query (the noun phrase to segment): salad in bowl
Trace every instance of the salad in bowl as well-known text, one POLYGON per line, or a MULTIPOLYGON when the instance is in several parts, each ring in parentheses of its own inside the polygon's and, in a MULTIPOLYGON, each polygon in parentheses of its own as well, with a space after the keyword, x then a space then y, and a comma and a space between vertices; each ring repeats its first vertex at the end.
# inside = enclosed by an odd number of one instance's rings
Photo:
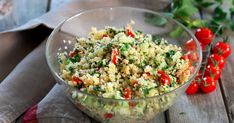
MULTIPOLYGON (((145 122, 151 120, 157 114, 166 110, 185 89, 193 78, 200 66, 201 59, 200 48, 194 36, 187 29, 187 35, 182 38, 174 39, 168 36, 170 31, 163 34, 153 34, 145 32, 145 28, 139 29, 138 26, 139 20, 131 18, 135 20, 128 24, 126 23, 122 27, 108 24, 98 28, 90 26, 90 31, 78 36, 69 30, 72 24, 61 24, 50 38, 47 44, 47 58, 50 68, 54 71, 53 75, 62 86, 69 99, 81 110, 96 120, 103 122, 145 122), (184 38, 194 38, 196 44, 197 50, 191 51, 185 51, 183 47, 184 38), (52 42, 54 39, 63 37, 63 43, 52 42), (190 60, 191 53, 196 56, 196 59, 190 60), (55 49, 51 49, 55 44, 57 48, 57 53, 55 49)), ((112 11, 115 9, 119 11, 125 9, 128 11, 136 12, 138 16, 144 16, 147 12, 156 16, 167 19, 169 24, 164 26, 176 26, 172 24, 185 28, 177 22, 169 19, 154 12, 147 10, 125 7, 118 7, 116 8, 104 8, 96 10, 89 10, 86 15, 77 15, 77 21, 76 16, 67 21, 83 23, 80 19, 84 16, 89 16, 95 13, 100 13, 106 9, 112 11)), ((105 16, 110 16, 110 12, 105 16)), ((156 26, 154 28, 160 28, 156 26)))

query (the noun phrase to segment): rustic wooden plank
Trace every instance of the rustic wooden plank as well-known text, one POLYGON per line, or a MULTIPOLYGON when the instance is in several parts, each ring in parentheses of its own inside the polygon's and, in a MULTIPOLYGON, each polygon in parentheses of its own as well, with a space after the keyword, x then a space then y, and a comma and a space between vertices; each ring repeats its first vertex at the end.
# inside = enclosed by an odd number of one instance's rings
POLYGON ((169 109, 169 119, 170 123, 227 123, 229 122, 225 107, 220 90, 219 85, 218 83, 216 91, 212 92, 213 93, 207 94, 200 93, 193 95, 189 96, 185 94, 180 97, 174 105, 170 108, 169 109))
MULTIPOLYGON (((223 92, 224 99, 226 106, 229 118, 232 123, 234 122, 234 64, 233 66, 234 60, 234 53, 232 52, 231 56, 227 59, 226 60, 226 64, 223 71, 222 70, 221 81, 221 88, 223 92)), ((231 32, 226 35, 228 35, 230 40, 230 44, 233 50, 232 51, 234 50, 234 33, 231 33, 231 32)))

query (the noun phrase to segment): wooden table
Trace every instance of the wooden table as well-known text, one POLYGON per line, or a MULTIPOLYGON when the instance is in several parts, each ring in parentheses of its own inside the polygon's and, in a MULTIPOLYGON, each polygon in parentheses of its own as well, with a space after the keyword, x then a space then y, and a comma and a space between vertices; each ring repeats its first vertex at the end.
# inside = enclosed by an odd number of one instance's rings
MULTIPOLYGON (((221 77, 218 82, 216 91, 209 94, 205 94, 199 93, 191 96, 183 95, 179 98, 175 104, 166 111, 155 118, 150 122, 153 123, 209 123, 234 123, 234 63, 234 52, 231 56, 227 59, 226 64, 221 77)), ((24 23, 28 20, 36 17, 48 11, 48 7, 49 8, 53 9, 62 4, 71 0, 51 0, 53 1, 47 0, 30 0, 30 2, 25 2, 29 0, 20 0, 19 5, 25 3, 32 5, 35 4, 37 7, 34 9, 34 13, 29 14, 31 17, 25 15, 26 9, 33 9, 27 5, 25 9, 21 7, 21 16, 12 27, 20 25, 24 23)), ((234 50, 234 33, 230 33, 229 36, 230 36, 232 49, 234 50)))

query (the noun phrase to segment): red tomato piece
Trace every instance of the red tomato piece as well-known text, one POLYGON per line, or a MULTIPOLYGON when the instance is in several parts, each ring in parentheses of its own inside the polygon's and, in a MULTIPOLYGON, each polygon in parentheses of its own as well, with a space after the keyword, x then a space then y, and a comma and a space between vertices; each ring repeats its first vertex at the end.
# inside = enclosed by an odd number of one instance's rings
POLYGON ((209 93, 215 90, 216 88, 216 81, 212 78, 208 76, 207 76, 203 78, 200 86, 201 90, 205 93, 209 93))
POLYGON ((136 102, 129 101, 128 104, 130 107, 135 107, 136 106, 136 102))
POLYGON ((206 28, 198 28, 195 33, 195 35, 199 42, 200 42, 205 45, 211 44, 210 43, 213 39, 214 35, 212 31, 210 29, 206 28))
POLYGON ((190 49, 192 51, 196 49, 196 44, 194 40, 192 39, 188 40, 185 44, 185 50, 189 51, 190 49))
POLYGON ((138 85, 138 81, 136 80, 134 80, 133 83, 132 83, 134 87, 137 87, 138 85))
POLYGON ((108 113, 104 114, 104 117, 107 119, 111 119, 113 116, 113 114, 111 113, 108 113))
POLYGON ((186 90, 186 92, 189 96, 190 95, 197 93, 199 86, 198 82, 197 81, 193 81, 186 90))
POLYGON ((221 75, 221 70, 218 66, 216 67, 212 65, 208 64, 206 68, 205 73, 204 75, 207 76, 209 76, 215 80, 215 81, 219 79, 221 75))
POLYGON ((224 57, 225 59, 226 57, 227 59, 228 55, 229 57, 232 51, 231 46, 227 43, 219 41, 220 42, 217 42, 214 46, 212 50, 214 54, 215 53, 224 57))
POLYGON ((215 53, 216 54, 211 54, 208 59, 208 64, 212 65, 216 67, 217 66, 221 69, 224 67, 225 63, 225 61, 224 57, 219 55, 215 53))
POLYGON ((131 99, 131 89, 130 88, 126 88, 125 90, 124 88, 124 98, 127 99, 131 99))
POLYGON ((164 71, 160 70, 158 70, 159 78, 160 83, 163 85, 170 85, 170 78, 164 71))
POLYGON ((206 48, 206 46, 200 42, 199 43, 200 45, 202 50, 205 50, 206 48))
POLYGON ((74 51, 69 53, 69 55, 71 58, 75 56, 78 52, 78 50, 76 50, 74 51))
POLYGON ((107 36, 109 35, 105 34, 101 37, 109 37, 107 36))
POLYGON ((149 79, 153 79, 153 75, 152 77, 151 74, 148 72, 145 73, 148 78, 149 79))
POLYGON ((82 84, 82 81, 79 77, 73 76, 71 80, 72 80, 73 83, 77 85, 82 84))
POLYGON ((118 56, 119 52, 117 48, 115 47, 112 51, 112 57, 111 61, 113 64, 117 64, 118 62, 118 56))
POLYGON ((129 36, 133 38, 135 37, 135 36, 131 30, 129 29, 127 29, 127 36, 129 36))

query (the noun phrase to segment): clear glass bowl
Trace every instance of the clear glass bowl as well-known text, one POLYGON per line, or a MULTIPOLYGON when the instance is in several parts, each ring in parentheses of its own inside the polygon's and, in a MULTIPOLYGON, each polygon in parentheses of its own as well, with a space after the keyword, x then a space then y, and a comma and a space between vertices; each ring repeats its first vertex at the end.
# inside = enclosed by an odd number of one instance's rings
POLYGON ((52 72, 56 80, 63 88, 68 98, 73 102, 75 106, 88 115, 93 118, 99 121, 104 122, 114 122, 118 123, 122 122, 145 122, 150 120, 160 113, 164 111, 170 107, 175 101, 176 98, 182 94, 193 79, 200 68, 201 64, 202 52, 197 40, 194 36, 188 29, 178 22, 159 13, 144 9, 135 8, 129 7, 115 7, 113 8, 102 8, 85 11, 75 15, 68 19, 63 22, 56 27, 50 36, 47 43, 46 48, 46 55, 47 61, 52 72), (144 32, 156 35, 163 38, 167 39, 169 43, 175 44, 181 47, 184 53, 190 52, 194 56, 196 56, 196 59, 192 61, 192 65, 194 68, 188 81, 179 87, 174 90, 170 92, 159 95, 154 97, 137 99, 128 100, 116 99, 112 99, 104 98, 82 92, 77 89, 67 85, 65 81, 59 76, 59 64, 57 60, 57 53, 66 51, 68 52, 72 50, 76 41, 76 37, 87 37, 88 33, 92 27, 96 27, 99 29, 103 28, 106 26, 113 26, 119 28, 123 27, 132 20, 136 21, 135 22, 134 29, 140 30, 144 32), (196 49, 192 51, 188 51, 184 49, 185 44, 190 38, 194 39, 196 45, 196 49), (176 30, 180 30, 181 35, 177 37, 173 36, 172 32, 176 30), (163 23, 155 24, 151 22, 159 21, 163 23))

